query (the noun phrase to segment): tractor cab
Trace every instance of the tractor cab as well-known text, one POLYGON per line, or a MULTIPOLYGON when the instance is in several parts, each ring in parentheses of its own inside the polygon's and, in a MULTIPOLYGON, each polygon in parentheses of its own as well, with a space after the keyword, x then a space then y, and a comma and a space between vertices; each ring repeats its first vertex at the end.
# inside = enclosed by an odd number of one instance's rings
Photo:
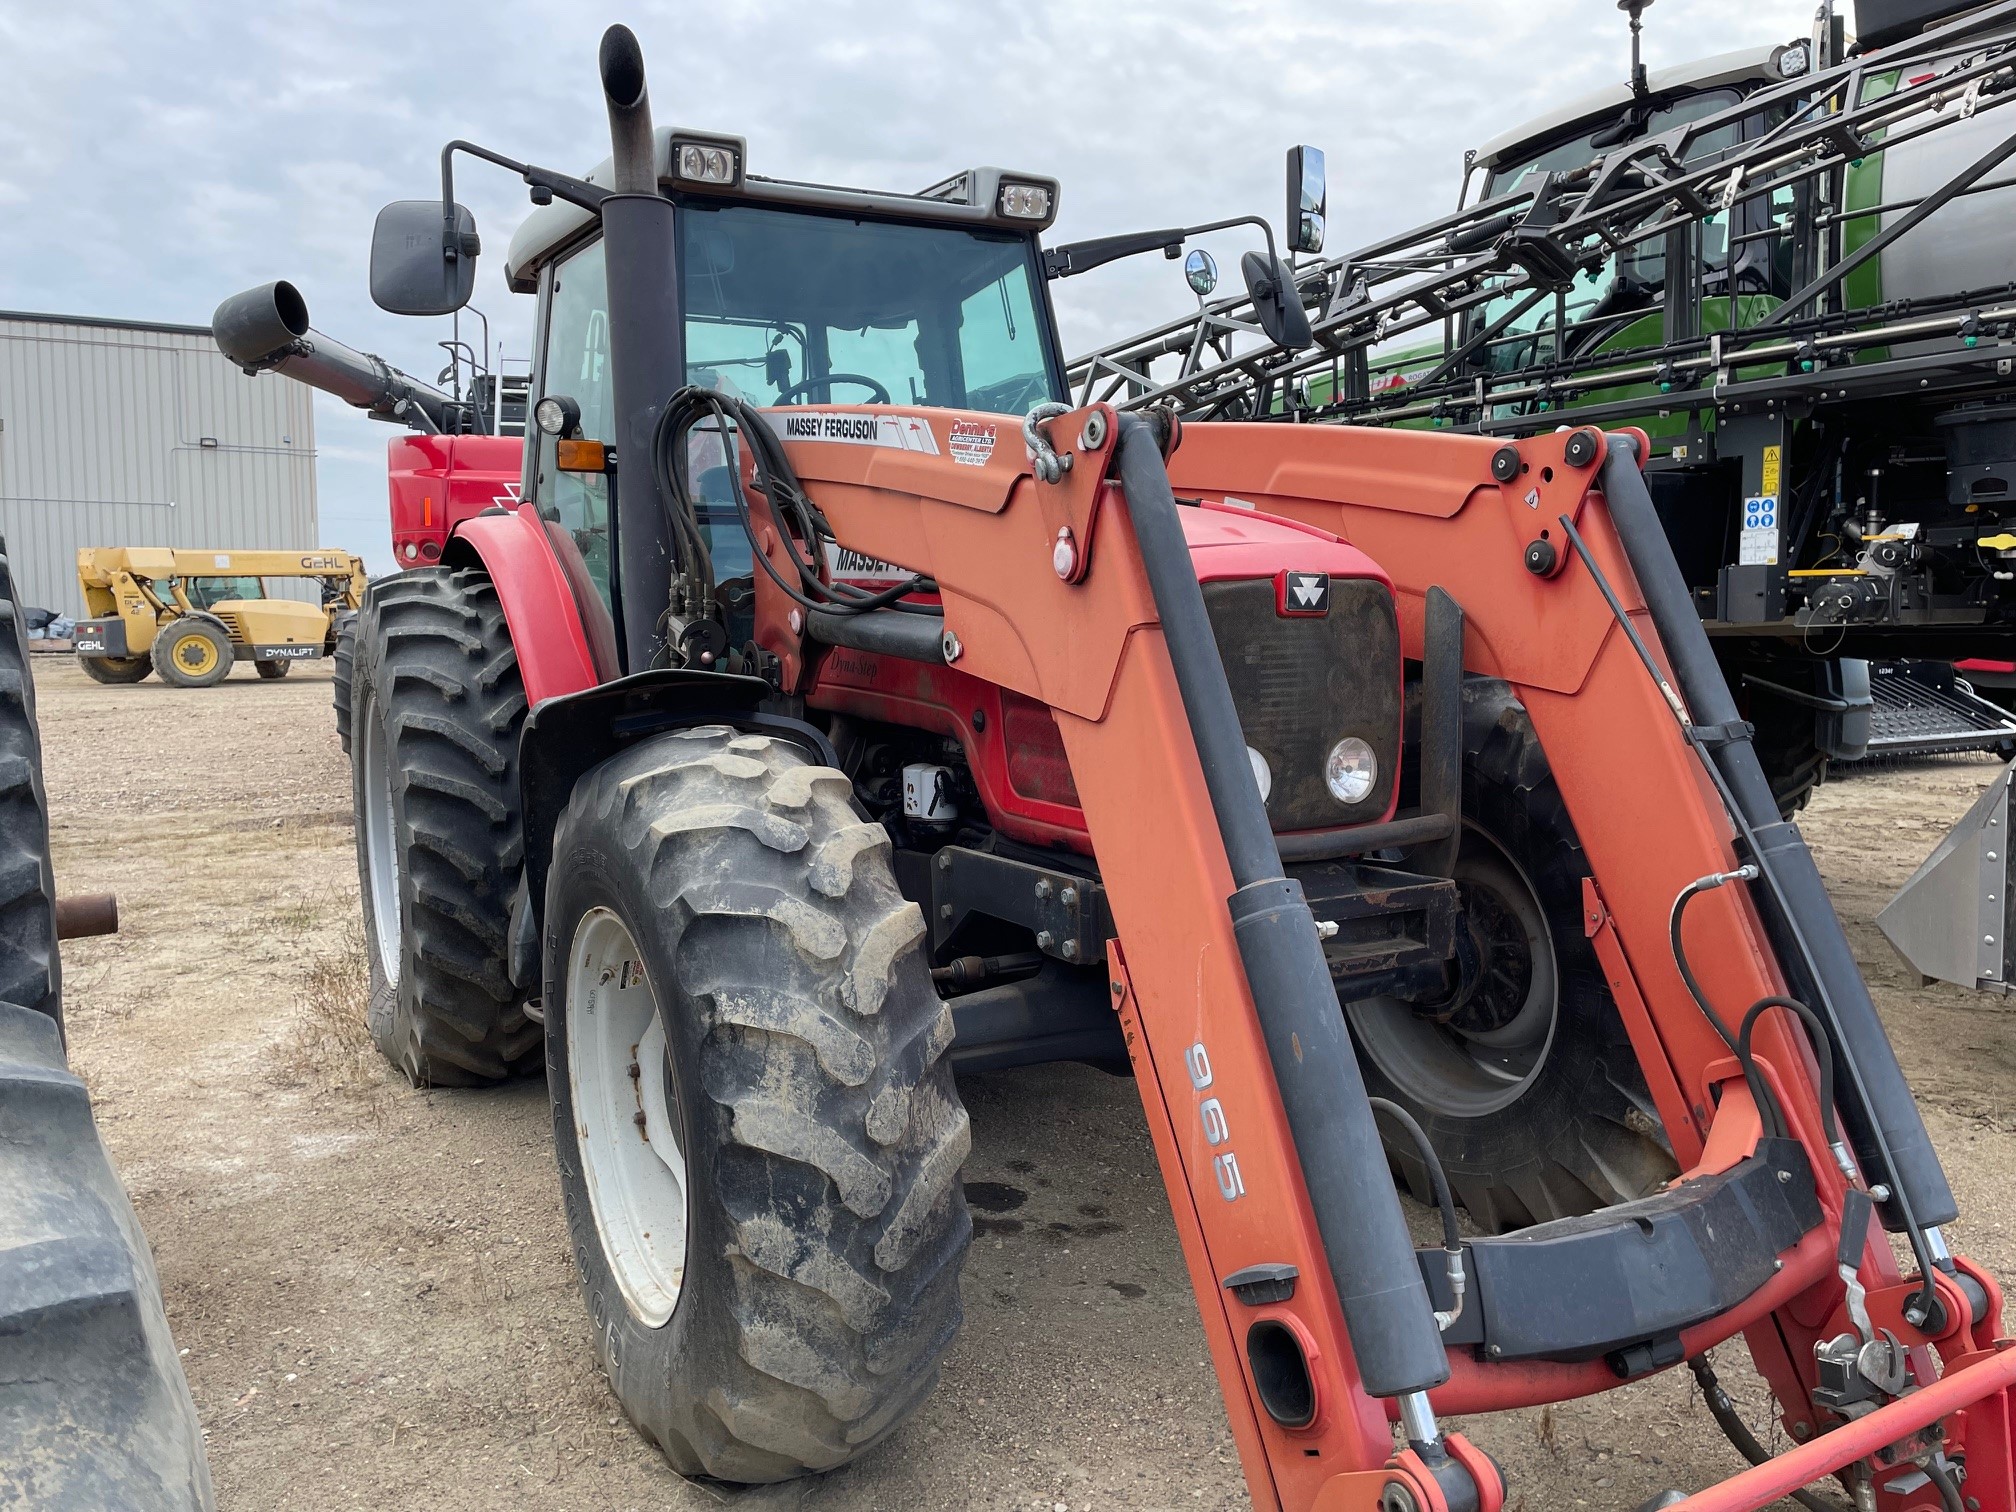
MULTIPOLYGON (((678 325, 669 344, 685 381, 764 409, 831 410, 870 405, 906 405, 1020 416, 1065 394, 1061 356, 1036 237, 1054 218, 1059 190, 1054 180, 975 168, 913 195, 827 188, 748 175, 744 142, 665 130, 654 141, 658 179, 672 210, 677 286, 664 291, 678 325)), ((536 434, 527 456, 525 494, 578 552, 580 574, 610 603, 612 498, 609 475, 564 466, 561 442, 580 438, 619 449, 605 246, 594 217, 572 204, 557 203, 533 213, 513 236, 505 267, 511 289, 541 296, 545 337, 534 375, 536 434)), ((746 578, 756 570, 733 503, 719 436, 694 435, 687 461, 717 582, 746 578)), ((787 420, 786 437, 813 431, 870 445, 883 438, 884 423, 820 414, 787 420)), ((607 162, 587 176, 591 184, 609 178, 607 162)), ((913 446, 928 434, 913 423, 906 435, 913 446)))

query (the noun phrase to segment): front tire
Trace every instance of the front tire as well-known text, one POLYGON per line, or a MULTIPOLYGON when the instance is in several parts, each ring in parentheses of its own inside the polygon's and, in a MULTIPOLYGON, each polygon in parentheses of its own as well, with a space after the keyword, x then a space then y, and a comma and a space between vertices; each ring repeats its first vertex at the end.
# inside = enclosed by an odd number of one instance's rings
POLYGON ((954 1030, 919 950, 925 923, 893 881, 888 835, 853 809, 850 781, 778 739, 712 726, 660 737, 612 759, 582 779, 557 830, 543 922, 547 1051, 558 1163, 577 1265, 612 1391, 680 1473, 748 1484, 783 1480, 845 1464, 891 1433, 928 1393, 961 1320, 958 1271, 972 1231, 958 1177, 971 1137, 944 1053, 954 1030))
POLYGON ((508 978, 506 946, 510 899, 520 883, 524 853, 517 761, 526 701, 515 652, 494 586, 484 572, 460 569, 421 569, 372 584, 358 627, 355 698, 359 732, 353 757, 353 789, 370 990, 368 1021, 375 1044, 417 1086, 492 1083, 537 1069, 539 1030, 523 1013, 524 994, 508 978))
MULTIPOLYGON (((1502 682, 1470 678, 1465 685, 1465 826, 1456 872, 1464 919, 1485 965, 1472 991, 1438 1007, 1382 997, 1346 1006, 1369 1092, 1403 1104, 1426 1127, 1458 1199, 1485 1232, 1503 1232, 1649 1195, 1677 1172, 1625 1030, 1583 928, 1581 886, 1590 869, 1525 709, 1502 682)), ((1427 1200, 1432 1188, 1411 1144, 1388 1133, 1388 1154, 1416 1196, 1427 1200)))
POLYGON ((152 659, 163 680, 174 686, 192 689, 214 686, 228 675, 234 663, 234 652, 228 635, 212 621, 185 615, 172 620, 160 629, 153 642, 152 659))

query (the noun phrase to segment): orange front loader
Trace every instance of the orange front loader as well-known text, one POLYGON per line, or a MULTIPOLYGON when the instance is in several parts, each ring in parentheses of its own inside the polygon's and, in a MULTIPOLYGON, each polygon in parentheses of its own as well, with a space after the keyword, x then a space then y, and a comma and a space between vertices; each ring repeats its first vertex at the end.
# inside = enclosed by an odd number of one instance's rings
MULTIPOLYGON (((373 247, 373 292, 389 310, 438 314, 467 302, 474 222, 452 201, 449 154, 472 152, 522 175, 545 205, 513 241, 514 288, 538 291, 544 340, 523 502, 458 525, 439 565, 374 584, 358 632, 352 697, 360 876, 380 1047, 417 1081, 489 1081, 544 1063, 562 1186, 601 1363, 626 1411, 682 1472, 756 1483, 844 1464, 892 1435, 931 1385, 959 1324, 958 1266, 971 1233, 956 1174, 968 1144, 953 1069, 1064 1059, 1125 1060, 1138 1080, 1254 1503, 1264 1509, 1498 1512, 1507 1489, 1483 1448, 1437 1421, 1590 1393, 1692 1360, 1724 1429, 1763 1461, 1701 1360, 1742 1331, 1799 1446, 1687 1504, 1754 1509, 1831 1472, 1874 1512, 2016 1512, 2006 1351, 1993 1278, 1946 1251, 1952 1196, 1798 833, 1778 820, 1636 468, 1642 438, 1573 432, 1508 444, 1270 424, 1179 426, 1098 406, 1069 410, 1043 278, 1177 233, 1044 250, 1052 180, 974 168, 911 196, 757 178, 733 137, 652 130, 636 39, 612 27, 601 51, 613 157, 586 180, 455 143, 444 154, 443 200, 388 207, 373 247), (1411 1092, 1395 1043, 1442 1054, 1457 1025, 1466 1076, 1499 1077, 1521 1121, 1523 1067, 1642 1087, 1628 1130, 1581 1143, 1535 1174, 1506 1122, 1434 1107, 1411 1092), (1558 1044, 1567 1019, 1528 1011, 1572 986, 1615 1044, 1558 1044), (1566 925, 1530 919, 1495 880, 1547 867, 1566 925), (1437 1205, 1444 1242, 1416 1251, 1394 1171, 1437 1205), (1486 778, 1514 820, 1480 863, 1471 802, 1486 778)), ((268 289, 251 346, 287 350, 297 334, 268 289)), ((1248 278, 1279 289, 1282 270, 1254 253, 1248 278)))
MULTIPOLYGON (((1133 468, 1089 447, 1057 486, 1021 473, 1004 499, 952 487, 938 462, 807 443, 789 452, 841 541, 932 576, 966 671, 1055 708, 1114 915, 1113 989, 1256 1506, 1398 1508, 1498 1506, 1503 1488, 1474 1445, 1434 1430, 1434 1411, 1468 1415, 1589 1394, 1683 1361, 1742 1331, 1801 1450, 1684 1504, 1753 1509, 1831 1471, 1865 1469, 1878 1507, 1934 1508, 1964 1468, 1967 1495, 1983 1509, 2011 1506, 2009 1381, 1995 1282, 1939 1240, 1952 1203, 1866 998, 1831 1001, 1829 1031, 1812 1040, 1792 1008, 1760 1011, 1740 1057, 1689 994, 1668 936, 1676 899, 1701 877, 1727 877, 1683 911, 1687 959, 1727 1027, 1832 966, 1815 997, 1861 990, 1832 915, 1811 913, 1811 858, 1761 794, 1744 844, 1707 762, 1744 744, 1731 709, 1706 726, 1681 695, 1633 562, 1671 571, 1652 520, 1628 554, 1602 482, 1647 510, 1633 436, 1560 435, 1502 447, 1486 440, 1273 425, 1187 426, 1167 466, 1177 494, 1317 524, 1358 545, 1394 575, 1409 658, 1422 659, 1427 606, 1439 589, 1463 607, 1465 672, 1510 683, 1533 717, 1590 856, 1586 924, 1684 1175, 1662 1196, 1470 1246, 1472 1328, 1411 1379, 1404 1361, 1435 1325, 1416 1270, 1379 1272, 1370 1237, 1398 1230, 1397 1203, 1357 1108, 1364 1095, 1334 1013, 1283 1024, 1283 1005, 1329 998, 1314 931, 1270 854, 1257 804, 1242 837, 1235 780, 1212 788, 1211 719, 1230 713, 1222 679, 1182 676, 1179 641, 1187 563, 1153 579, 1154 532, 1177 529, 1145 421, 1135 425, 1133 468), (1082 523, 1103 496, 1092 570, 1075 586, 1052 570, 1053 517, 1082 523), (1606 1286, 1658 1293, 1661 1328, 1647 1338, 1615 1337, 1606 1286), (1915 1222, 1931 1263, 1907 1277, 1870 1219, 1868 1193, 1895 1223, 1915 1222), (1792 900, 1781 947, 1756 900, 1760 855, 1792 900), (1827 1129, 1816 1043, 1840 1102, 1880 1110, 1845 1130, 1827 1129), (1806 1205, 1758 1222, 1760 1202, 1788 1191, 1806 1205), (1851 1225, 1846 1268, 1866 1296, 1849 1303, 1842 1262, 1844 1207, 1851 1225), (1353 1232, 1325 1232, 1323 1199, 1353 1232), (1821 958, 1787 969, 1782 948, 1821 958)), ((1051 435, 1087 437, 1104 430, 1097 408, 1051 421, 1051 435)))

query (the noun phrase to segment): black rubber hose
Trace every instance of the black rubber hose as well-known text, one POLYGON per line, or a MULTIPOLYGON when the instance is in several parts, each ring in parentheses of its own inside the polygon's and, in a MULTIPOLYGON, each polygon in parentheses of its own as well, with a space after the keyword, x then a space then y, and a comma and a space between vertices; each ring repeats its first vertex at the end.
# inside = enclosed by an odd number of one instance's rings
POLYGON ((1671 950, 1681 977, 1696 1005, 1738 1061, 1768 1137, 1784 1138, 1789 1127, 1775 1094, 1762 1076, 1749 1052, 1747 1040, 1731 1030, 1709 1001, 1692 969, 1684 947, 1682 931, 1686 907, 1704 888, 1700 880, 1682 889, 1669 913, 1669 937, 1671 950))
POLYGON ((1751 1053, 1751 1041, 1755 1025, 1762 1013, 1772 1007, 1782 1008, 1799 1016, 1807 1028, 1820 1073, 1820 1115, 1824 1134, 1830 1145, 1839 1145, 1841 1141, 1835 1107, 1835 1071, 1831 1044, 1818 1015, 1808 1006, 1794 999, 1781 996, 1767 996, 1753 1005, 1742 1020, 1738 1037, 1739 1054, 1748 1064, 1751 1053))
POLYGON ((1926 1472, 1939 1492, 1945 1512, 1966 1512, 1965 1504, 1958 1485, 1950 1469, 1935 1455, 1925 1467, 1926 1472))
POLYGON ((1442 1163, 1423 1127, 1404 1107, 1388 1099, 1372 1096, 1368 1101, 1373 1109, 1392 1118, 1412 1140, 1428 1172, 1436 1205, 1441 1217, 1445 1250, 1459 1254, 1463 1246, 1457 1219, 1456 1203, 1442 1163))
MULTIPOLYGON (((1733 1401, 1721 1386, 1710 1361, 1705 1354, 1689 1359, 1688 1364, 1701 1390, 1708 1409, 1725 1436, 1741 1455, 1754 1466, 1766 1464, 1772 1457, 1751 1431, 1738 1412, 1733 1401)), ((1789 1496, 1811 1512, 1845 1512, 1838 1504, 1803 1489, 1794 1489, 1789 1496)))

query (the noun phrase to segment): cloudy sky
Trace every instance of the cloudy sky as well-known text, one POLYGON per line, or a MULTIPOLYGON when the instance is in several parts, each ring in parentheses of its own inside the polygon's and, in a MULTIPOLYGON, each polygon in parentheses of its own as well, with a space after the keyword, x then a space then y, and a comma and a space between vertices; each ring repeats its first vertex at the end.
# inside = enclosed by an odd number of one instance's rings
MULTIPOLYGON (((562 170, 583 171, 608 151, 593 62, 602 26, 621 19, 643 40, 657 120, 746 135, 755 173, 903 190, 917 188, 981 162, 1055 174, 1065 185, 1055 241, 1258 211, 1280 222, 1284 148, 1308 140, 1329 153, 1332 254, 1453 207, 1463 149, 1627 71, 1627 32, 1613 0, 1050 0, 610 0, 602 7, 519 3, 437 6, 425 0, 126 0, 0 0, 0 308, 205 324, 222 296, 279 276, 299 284, 318 328, 431 380, 448 322, 398 320, 372 307, 364 283, 369 227, 380 203, 433 193, 441 143, 458 135, 562 170)), ((361 550, 377 568, 390 567, 383 474, 385 429, 319 397, 317 419, 323 544, 361 550)), ((1787 41, 1809 29, 1813 0, 1660 0, 1646 18, 1653 66, 1737 47, 1787 41)), ((1057 287, 1067 351, 1180 314, 1188 299, 1176 268, 1153 257, 1112 266, 1057 287)), ((505 292, 499 254, 527 208, 523 188, 500 170, 458 165, 458 196, 474 210, 487 247, 476 300, 506 356, 528 357, 531 301, 505 292)), ((1235 237, 1216 248, 1227 267, 1244 247, 1235 237)))

